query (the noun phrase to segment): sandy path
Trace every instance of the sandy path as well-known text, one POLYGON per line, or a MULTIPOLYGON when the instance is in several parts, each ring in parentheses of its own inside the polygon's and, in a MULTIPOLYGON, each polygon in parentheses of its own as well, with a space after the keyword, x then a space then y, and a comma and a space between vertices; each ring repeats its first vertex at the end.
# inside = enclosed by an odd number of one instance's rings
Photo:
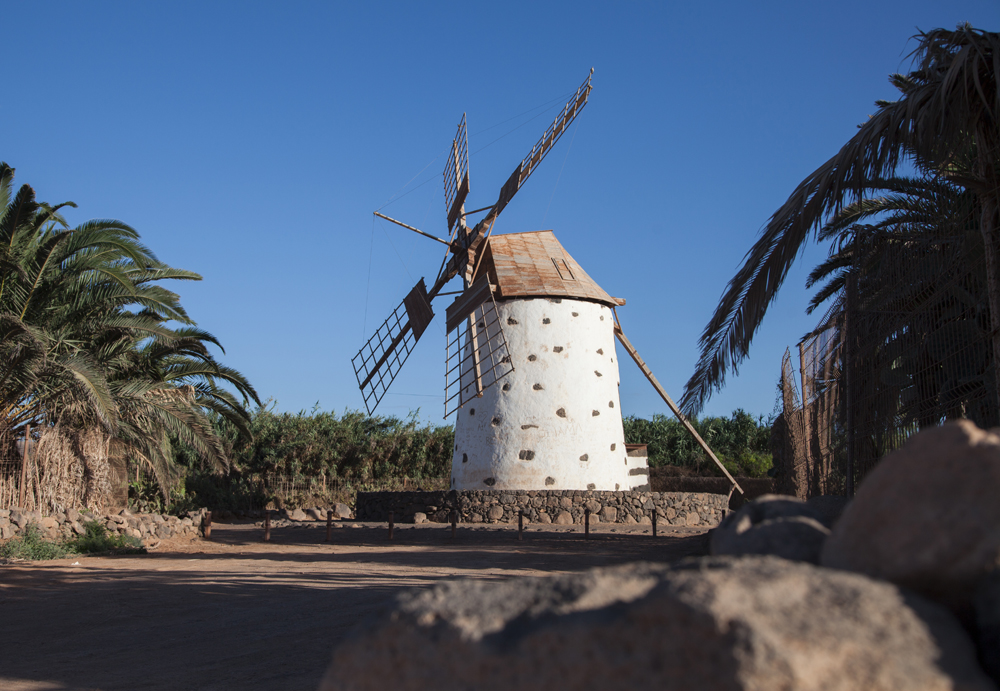
POLYGON ((570 571, 637 560, 668 561, 699 551, 703 531, 670 528, 654 540, 646 529, 596 528, 591 540, 584 540, 579 528, 526 529, 524 542, 515 541, 516 530, 495 526, 484 528, 461 527, 453 541, 447 526, 397 526, 395 541, 387 542, 385 526, 341 527, 334 531, 333 544, 324 544, 325 526, 274 529, 270 544, 260 542, 261 530, 250 524, 215 524, 211 540, 166 541, 149 555, 133 557, 84 557, 51 562, 0 566, 0 688, 5 691, 92 690, 306 690, 316 688, 334 646, 359 621, 383 608, 402 589, 426 586, 452 576, 495 579, 570 571))

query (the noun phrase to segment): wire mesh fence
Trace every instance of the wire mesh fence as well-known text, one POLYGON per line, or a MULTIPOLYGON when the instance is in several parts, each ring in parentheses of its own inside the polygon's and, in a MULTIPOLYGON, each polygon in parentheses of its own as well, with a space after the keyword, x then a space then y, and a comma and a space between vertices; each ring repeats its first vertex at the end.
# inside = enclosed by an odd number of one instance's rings
POLYGON ((957 418, 967 418, 986 429, 1000 424, 989 310, 987 305, 985 263, 977 235, 966 231, 915 235, 881 232, 854 235, 851 266, 843 273, 843 288, 817 329, 800 342, 798 377, 786 350, 779 385, 783 411, 773 434, 780 489, 804 497, 820 494, 849 494, 882 457, 902 445, 915 431, 957 418))

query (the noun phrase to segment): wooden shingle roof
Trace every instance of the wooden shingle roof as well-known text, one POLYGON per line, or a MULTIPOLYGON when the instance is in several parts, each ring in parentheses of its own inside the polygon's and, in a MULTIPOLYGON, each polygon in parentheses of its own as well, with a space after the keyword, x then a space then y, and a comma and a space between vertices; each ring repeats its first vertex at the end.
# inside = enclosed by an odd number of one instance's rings
POLYGON ((497 298, 532 297, 561 297, 583 299, 597 302, 614 307, 624 302, 614 299, 598 285, 593 280, 561 245, 551 230, 495 235, 489 237, 477 275, 481 276, 486 270, 492 283, 498 287, 497 298))

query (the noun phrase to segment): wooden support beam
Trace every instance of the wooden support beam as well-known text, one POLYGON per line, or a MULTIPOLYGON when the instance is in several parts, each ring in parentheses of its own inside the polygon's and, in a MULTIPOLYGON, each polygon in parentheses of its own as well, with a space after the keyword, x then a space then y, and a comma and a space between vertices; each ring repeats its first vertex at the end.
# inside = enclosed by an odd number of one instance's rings
POLYGON ((484 388, 482 382, 482 371, 478 346, 478 335, 475 312, 468 316, 469 330, 469 337, 471 341, 471 352, 473 361, 476 391, 476 397, 482 397, 484 388))
POLYGON ((399 333, 391 342, 389 346, 371 369, 362 383, 359 388, 363 390, 390 356, 399 344, 405 337, 412 327, 408 320, 399 333))
POLYGON ((743 490, 691 424, 681 412, 669 395, 663 388, 622 331, 616 316, 616 323, 614 329, 615 335, 660 396, 665 401, 672 412, 701 447, 718 466, 736 489, 743 495, 743 490))
POLYGON ((31 426, 29 423, 26 428, 22 453, 22 462, 19 486, 19 506, 22 510, 26 509, 25 500, 25 496, 27 480, 27 468, 29 460, 29 449, 31 430, 31 426))
POLYGON ((408 229, 428 238, 435 240, 453 249, 452 244, 447 241, 430 234, 397 220, 387 216, 375 210, 373 214, 381 218, 408 229))

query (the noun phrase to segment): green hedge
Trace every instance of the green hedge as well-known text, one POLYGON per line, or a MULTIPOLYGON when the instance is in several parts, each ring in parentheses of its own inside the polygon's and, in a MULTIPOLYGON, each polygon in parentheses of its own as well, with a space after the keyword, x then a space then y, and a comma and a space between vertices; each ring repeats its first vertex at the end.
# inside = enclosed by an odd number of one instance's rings
MULTIPOLYGON (((179 443, 173 444, 177 461, 188 468, 187 475, 174 487, 167 507, 151 479, 131 483, 130 501, 137 509, 180 511, 202 506, 230 510, 259 508, 273 499, 265 490, 260 478, 271 475, 299 478, 317 478, 323 475, 330 481, 340 480, 355 488, 384 480, 406 477, 416 479, 449 477, 454 443, 454 427, 419 424, 416 412, 404 419, 388 416, 369 416, 359 411, 279 413, 260 407, 252 415, 253 442, 244 441, 223 419, 215 419, 215 425, 226 442, 232 462, 229 471, 221 474, 201 468, 190 449, 179 443)), ((734 475, 764 477, 772 464, 768 449, 771 421, 737 410, 728 418, 691 419, 694 426, 734 475)), ((647 420, 631 416, 624 419, 625 442, 648 444, 650 465, 654 467, 673 465, 687 467, 700 475, 722 475, 678 421, 658 414, 647 420)))
MULTIPOLYGON (((690 422, 732 474, 750 477, 764 477, 773 465, 769 445, 772 420, 761 416, 755 417, 738 408, 729 418, 718 417, 692 418, 690 422)), ((626 443, 640 443, 648 445, 649 463, 651 467, 674 466, 688 467, 703 475, 722 474, 681 423, 671 416, 655 415, 649 420, 630 416, 623 418, 626 443)))

